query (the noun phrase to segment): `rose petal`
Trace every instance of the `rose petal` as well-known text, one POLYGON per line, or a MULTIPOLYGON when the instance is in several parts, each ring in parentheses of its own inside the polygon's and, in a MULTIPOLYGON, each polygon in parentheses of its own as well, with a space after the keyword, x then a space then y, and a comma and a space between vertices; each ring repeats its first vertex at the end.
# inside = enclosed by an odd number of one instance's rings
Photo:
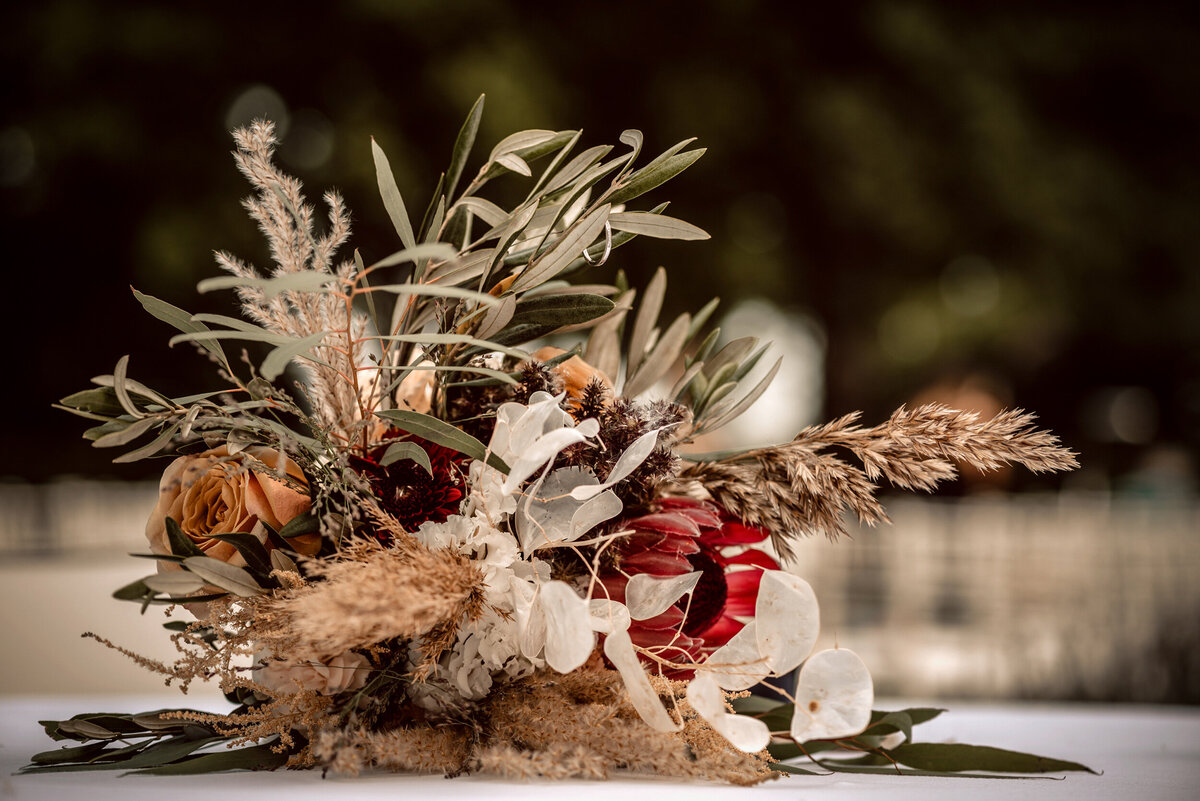
POLYGON ((866 666, 854 652, 846 649, 833 649, 819 652, 808 659, 799 675, 795 694, 796 702, 790 734, 798 742, 817 739, 834 739, 854 736, 862 731, 869 723, 874 697, 872 680, 866 666))

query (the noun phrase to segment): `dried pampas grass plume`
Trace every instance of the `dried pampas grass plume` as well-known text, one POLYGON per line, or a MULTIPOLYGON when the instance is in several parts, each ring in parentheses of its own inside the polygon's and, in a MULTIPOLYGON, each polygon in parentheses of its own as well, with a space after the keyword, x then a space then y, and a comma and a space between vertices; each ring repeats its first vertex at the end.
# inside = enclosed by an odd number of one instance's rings
POLYGON ((849 414, 826 424, 805 428, 790 442, 749 451, 718 462, 699 463, 685 469, 676 481, 683 492, 701 485, 714 500, 748 524, 771 530, 773 546, 786 559, 793 555, 792 542, 802 536, 819 533, 833 539, 846 534, 846 517, 853 516, 866 525, 889 521, 874 492, 881 477, 899 488, 929 490, 957 475, 956 461, 984 471, 1018 463, 1035 472, 1062 471, 1077 467, 1076 454, 1062 446, 1055 435, 1032 427, 1036 416, 1019 409, 1005 411, 987 420, 975 413, 957 410, 935 403, 911 409, 901 407, 883 424, 866 429, 856 425, 860 413, 849 414), (860 468, 825 450, 836 446, 846 449, 862 462, 860 468))
POLYGON ((286 617, 287 647, 282 651, 335 655, 354 648, 364 648, 393 639, 415 639, 431 631, 451 630, 450 640, 460 623, 476 619, 483 612, 483 572, 467 557, 450 550, 430 550, 408 537, 407 548, 387 548, 366 539, 345 545, 337 560, 308 561, 313 576, 324 580, 312 582, 279 598, 272 606, 286 617))

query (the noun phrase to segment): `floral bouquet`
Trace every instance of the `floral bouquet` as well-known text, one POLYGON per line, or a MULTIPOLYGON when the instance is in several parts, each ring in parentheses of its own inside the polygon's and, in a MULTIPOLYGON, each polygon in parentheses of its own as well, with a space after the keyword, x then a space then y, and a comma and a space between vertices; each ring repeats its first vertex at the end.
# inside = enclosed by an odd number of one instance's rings
POLYGON ((1014 462, 1036 471, 1070 469, 1075 457, 1019 409, 988 419, 936 405, 897 410, 883 425, 862 428, 851 414, 772 447, 704 455, 688 452, 696 440, 752 408, 780 365, 753 379, 765 349, 753 337, 726 342, 707 323, 717 303, 660 323, 666 280, 661 269, 640 293, 619 273, 607 284, 570 283, 579 268, 603 265, 636 235, 698 241, 708 234, 665 213, 666 202, 638 211, 631 204, 685 170, 704 153, 685 140, 638 168, 642 133, 625 131, 622 152, 600 145, 576 152, 579 131, 526 130, 501 140, 461 187, 483 109, 482 97, 466 119, 428 208, 414 228, 382 148, 372 145, 380 192, 401 249, 337 258, 351 234, 348 213, 339 194, 327 191, 328 221, 319 227, 297 181, 274 166, 274 126, 263 121, 234 132, 236 164, 255 189, 244 205, 267 238, 274 266, 265 273, 227 252, 216 256, 226 275, 201 281, 199 291, 235 290, 244 317, 191 313, 135 290, 139 303, 212 363, 226 387, 170 398, 131 377, 126 356, 91 388, 62 399, 61 407, 96 424, 84 433, 95 447, 125 449, 120 464, 172 452, 146 532, 156 571, 114 593, 122 601, 185 607, 194 619, 165 622, 179 655, 173 663, 158 663, 90 634, 184 689, 195 679, 216 679, 234 708, 223 715, 183 709, 43 721, 49 736, 79 744, 35 755, 25 772, 108 768, 166 774, 281 767, 597 778, 621 771, 746 784, 802 769, 779 760, 801 755, 827 771, 1039 771, 1084 769, 1080 765, 976 746, 913 744, 911 729, 941 710, 873 711, 873 683, 864 661, 844 647, 813 653, 820 616, 810 584, 783 567, 801 536, 839 537, 850 515, 869 525, 886 520, 875 482, 924 491, 955 475, 955 461, 986 469, 1014 462), (508 210, 481 194, 496 180, 523 184, 524 199, 508 210), (246 342, 266 353, 261 360, 229 349, 246 342), (774 701, 747 691, 773 687, 774 701))

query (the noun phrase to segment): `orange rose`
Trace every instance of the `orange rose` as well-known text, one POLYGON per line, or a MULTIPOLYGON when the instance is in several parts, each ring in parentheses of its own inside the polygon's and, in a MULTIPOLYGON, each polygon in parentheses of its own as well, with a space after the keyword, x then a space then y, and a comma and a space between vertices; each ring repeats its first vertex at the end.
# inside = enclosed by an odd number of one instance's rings
MULTIPOLYGON (((244 566, 245 562, 233 544, 214 539, 211 535, 241 532, 254 533, 267 548, 271 547, 260 521, 277 531, 295 517, 308 511, 312 503, 308 495, 271 476, 267 470, 251 470, 240 453, 231 459, 226 445, 199 454, 180 457, 169 465, 160 482, 160 498, 147 523, 146 536, 154 553, 171 554, 166 527, 167 516, 178 522, 183 532, 205 555, 238 566, 244 566)), ((278 468, 280 453, 267 448, 252 447, 242 451, 272 470, 278 468)), ((312 555, 320 549, 320 536, 313 534, 293 538, 288 541, 301 553, 312 555)), ((303 473, 292 460, 284 457, 284 473, 305 484, 303 473)))

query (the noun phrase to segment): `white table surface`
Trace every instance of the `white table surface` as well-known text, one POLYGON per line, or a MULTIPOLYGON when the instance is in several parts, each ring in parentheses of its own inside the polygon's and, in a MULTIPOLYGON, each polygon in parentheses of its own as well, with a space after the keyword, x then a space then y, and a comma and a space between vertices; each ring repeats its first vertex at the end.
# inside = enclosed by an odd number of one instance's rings
MULTIPOLYGON (((118 771, 12 776, 32 753, 56 747, 36 723, 37 719, 61 719, 86 711, 140 711, 169 705, 204 707, 205 696, 158 696, 55 697, 0 696, 0 799, 144 799, 182 801, 256 797, 292 801, 311 799, 523 799, 551 798, 560 801, 653 799, 657 801, 741 798, 782 799, 922 799, 1115 799, 1140 801, 1200 798, 1200 708, 1081 705, 980 705, 961 702, 943 703, 951 711, 915 730, 916 740, 964 742, 1023 750, 1087 764, 1104 775, 1073 773, 1051 779, 1013 780, 849 775, 791 776, 750 788, 625 778, 604 782, 585 781, 514 783, 473 776, 452 779, 384 773, 322 779, 319 771, 248 772, 176 777, 120 776, 118 771)), ((880 703, 877 708, 900 709, 900 703, 880 703)))

